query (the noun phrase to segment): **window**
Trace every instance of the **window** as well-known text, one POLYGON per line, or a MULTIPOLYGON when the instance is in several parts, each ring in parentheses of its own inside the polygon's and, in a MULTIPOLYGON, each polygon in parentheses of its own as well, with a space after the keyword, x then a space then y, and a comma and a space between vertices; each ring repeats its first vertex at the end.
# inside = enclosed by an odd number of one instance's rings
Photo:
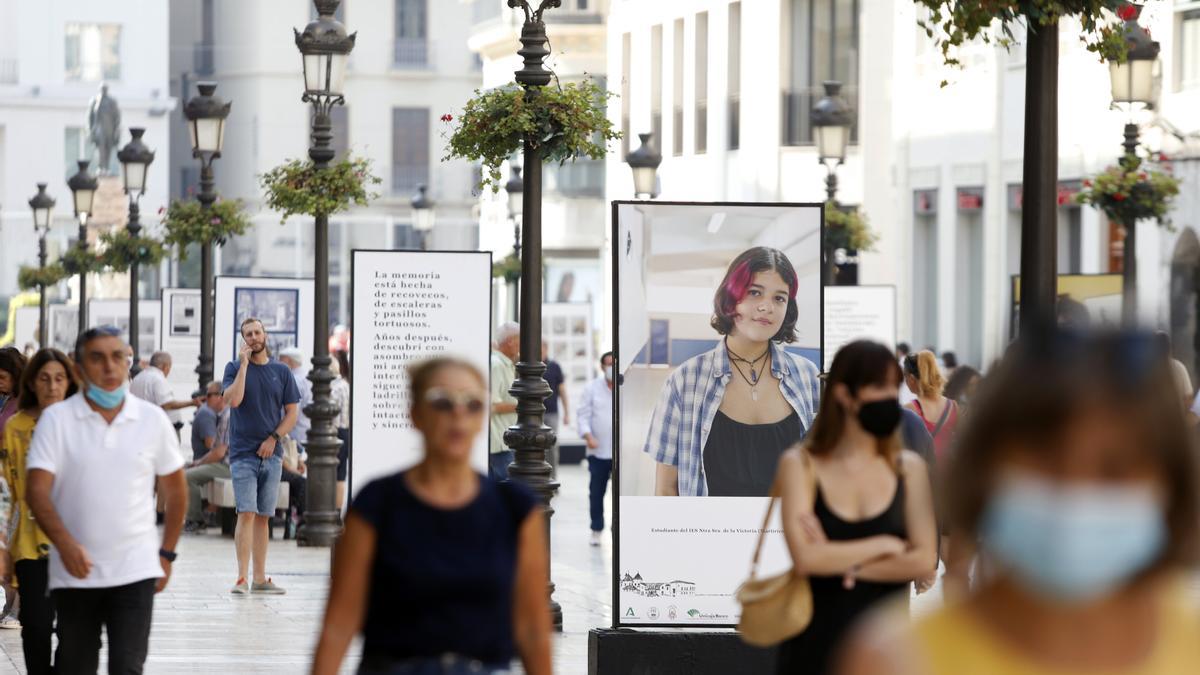
POLYGON ((1178 44, 1178 90, 1200 89, 1200 8, 1185 11, 1178 14, 1179 19, 1178 44))
POLYGON ((708 12, 697 13, 695 28, 695 64, 694 77, 695 101, 694 133, 695 151, 698 155, 707 151, 707 90, 708 68, 708 12))
POLYGON ((77 161, 88 157, 90 153, 86 145, 86 137, 85 130, 80 127, 65 127, 64 132, 64 178, 68 178, 78 171, 77 161))
POLYGON ((428 65, 427 20, 427 0, 395 0, 395 25, 394 66, 422 67, 428 65))
POLYGON ((631 67, 631 36, 628 32, 622 36, 621 110, 622 153, 622 157, 628 156, 630 149, 631 123, 630 119, 631 67))
MULTIPOLYGON (((847 100, 857 116, 858 52, 858 26, 859 0, 788 0, 785 21, 787 33, 785 44, 790 45, 790 53, 785 62, 782 98, 783 145, 807 145, 813 142, 810 118, 812 107, 824 95, 822 82, 835 79, 843 84, 841 95, 847 100)), ((851 142, 857 142, 857 124, 851 130, 851 142)))
POLYGON ((651 70, 650 74, 651 82, 651 126, 652 140, 655 147, 660 148, 664 147, 662 119, 663 89, 663 29, 662 25, 657 25, 652 28, 651 37, 651 70))
POLYGON ((332 144, 335 154, 334 161, 340 161, 346 158, 349 151, 350 144, 348 122, 348 108, 342 105, 331 107, 330 114, 333 135, 332 144))
POLYGON ((735 2, 729 5, 728 34, 728 72, 727 133, 729 150, 737 150, 740 146, 740 79, 741 45, 741 7, 740 2, 735 2))
POLYGON ((683 78, 684 56, 684 23, 682 17, 674 22, 674 45, 673 74, 673 128, 672 151, 675 156, 681 156, 683 152, 683 78))
POLYGON ((120 26, 115 24, 94 24, 68 23, 65 28, 65 62, 66 80, 72 81, 120 80, 120 26))
POLYGON ((429 184, 430 168, 430 112, 428 108, 394 108, 392 123, 393 144, 392 149, 392 191, 405 196, 415 191, 418 184, 429 184))

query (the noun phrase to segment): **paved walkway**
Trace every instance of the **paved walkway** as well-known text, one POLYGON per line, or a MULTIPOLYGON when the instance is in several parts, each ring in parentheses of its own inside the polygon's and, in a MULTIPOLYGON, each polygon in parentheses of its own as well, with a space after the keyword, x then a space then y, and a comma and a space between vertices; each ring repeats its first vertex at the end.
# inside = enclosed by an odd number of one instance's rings
MULTIPOLYGON (((329 549, 300 548, 291 541, 273 540, 270 546, 268 572, 287 591, 287 595, 236 597, 228 593, 236 574, 232 540, 213 532, 203 535, 184 535, 170 586, 157 598, 146 674, 221 673, 232 675, 271 673, 298 675, 307 672, 324 607, 330 556, 329 549)), ((587 467, 571 465, 560 470, 561 487, 553 521, 553 563, 557 598, 565 610, 564 634, 555 640, 556 673, 586 674, 588 629, 611 623, 609 607, 610 544, 597 548, 588 546, 587 467)), ((0 673, 25 673, 19 630, 0 630, 0 673)), ((356 642, 342 670, 353 673, 361 650, 356 642)))

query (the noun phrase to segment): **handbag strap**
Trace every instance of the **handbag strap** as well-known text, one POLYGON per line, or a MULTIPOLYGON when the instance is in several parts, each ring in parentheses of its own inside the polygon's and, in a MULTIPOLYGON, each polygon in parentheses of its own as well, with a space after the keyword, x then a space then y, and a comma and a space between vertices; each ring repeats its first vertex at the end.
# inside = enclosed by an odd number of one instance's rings
MULTIPOLYGON (((752 561, 750 576, 752 580, 756 578, 760 560, 762 548, 770 520, 776 505, 781 500, 778 471, 769 492, 769 503, 757 541, 752 561)), ((809 470, 814 503, 815 503, 817 484, 815 472, 807 452, 801 445, 798 449, 805 467, 809 470)))

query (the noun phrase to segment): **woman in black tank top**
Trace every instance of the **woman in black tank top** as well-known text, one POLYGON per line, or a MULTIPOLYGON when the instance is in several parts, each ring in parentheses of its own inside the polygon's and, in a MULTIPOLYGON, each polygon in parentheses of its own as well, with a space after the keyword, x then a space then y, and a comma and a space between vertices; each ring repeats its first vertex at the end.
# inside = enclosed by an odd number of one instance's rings
POLYGON ((841 644, 865 613, 891 599, 907 605, 909 584, 937 567, 937 537, 930 484, 923 460, 915 453, 900 448, 898 390, 903 377, 888 347, 860 340, 841 349, 831 365, 817 418, 803 446, 786 452, 780 462, 779 475, 784 532, 797 574, 808 576, 812 590, 814 616, 805 631, 780 645, 778 673, 789 675, 824 675, 833 672, 841 644))

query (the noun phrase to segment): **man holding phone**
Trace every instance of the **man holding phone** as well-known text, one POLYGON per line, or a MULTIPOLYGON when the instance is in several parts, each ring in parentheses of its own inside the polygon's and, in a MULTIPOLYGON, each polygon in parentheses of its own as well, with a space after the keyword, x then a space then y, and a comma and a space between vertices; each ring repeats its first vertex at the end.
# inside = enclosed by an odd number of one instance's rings
POLYGON ((283 453, 281 438, 289 433, 297 422, 300 394, 291 372, 286 365, 271 359, 267 347, 267 336, 261 321, 255 318, 246 318, 240 327, 243 344, 237 359, 226 365, 223 378, 224 398, 231 411, 229 437, 230 470, 235 494, 237 517, 235 540, 239 576, 231 592, 236 595, 285 593, 265 575, 269 520, 275 511, 282 469, 283 453), (253 583, 246 583, 251 556, 253 561, 253 583))

